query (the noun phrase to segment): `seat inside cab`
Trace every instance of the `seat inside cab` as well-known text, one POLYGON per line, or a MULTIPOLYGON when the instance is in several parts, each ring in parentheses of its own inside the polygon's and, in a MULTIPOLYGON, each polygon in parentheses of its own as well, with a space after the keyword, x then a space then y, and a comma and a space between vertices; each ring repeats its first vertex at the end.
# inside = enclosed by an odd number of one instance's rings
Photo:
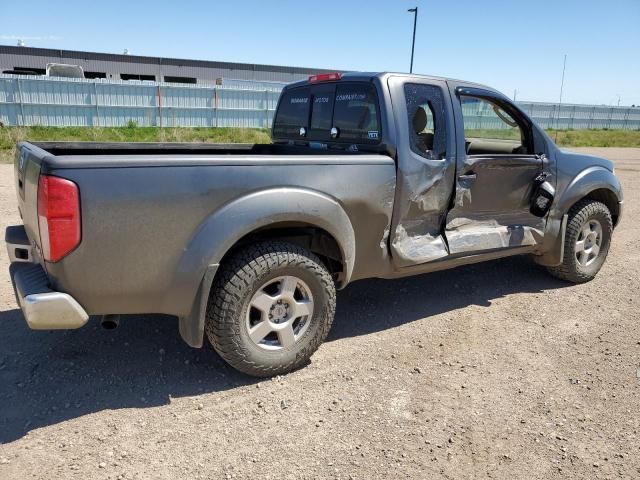
MULTIPOLYGON (((428 114, 424 106, 421 106, 417 108, 412 121, 414 130, 418 138, 417 145, 419 149, 425 152, 433 150, 434 138, 434 124, 433 115, 430 110, 428 114)), ((429 109, 431 108, 427 105, 429 109)))

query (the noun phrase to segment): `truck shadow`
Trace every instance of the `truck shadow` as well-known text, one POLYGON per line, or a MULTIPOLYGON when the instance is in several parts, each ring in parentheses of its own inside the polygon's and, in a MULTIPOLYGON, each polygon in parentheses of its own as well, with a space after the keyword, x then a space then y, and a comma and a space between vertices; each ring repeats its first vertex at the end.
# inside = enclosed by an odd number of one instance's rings
MULTIPOLYGON (((416 320, 474 305, 489 308, 494 300, 513 294, 524 293, 538 293, 548 290, 573 286, 551 276, 528 256, 515 256, 493 261, 469 265, 438 272, 393 280, 372 279, 355 282, 339 294, 336 320, 330 333, 328 341, 375 332, 395 327, 416 320)), ((491 315, 490 308, 486 313, 491 315)))
MULTIPOLYGON (((124 318, 118 330, 107 332, 102 330, 97 319, 91 319, 90 324, 79 330, 37 332, 28 330, 19 309, 0 312, 0 321, 4 327, 0 342, 0 444, 18 440, 29 431, 107 409, 154 407, 170 403, 172 397, 190 396, 232 389, 261 381, 241 374, 230 368, 208 347, 204 349, 191 349, 179 338, 176 319, 164 316, 135 316, 124 318)), ((548 276, 539 268, 534 267, 530 259, 516 257, 493 262, 394 281, 372 280, 357 282, 338 295, 338 315, 328 341, 372 333, 470 305, 490 306, 492 301, 506 295, 524 292, 539 292, 568 285, 548 276)))

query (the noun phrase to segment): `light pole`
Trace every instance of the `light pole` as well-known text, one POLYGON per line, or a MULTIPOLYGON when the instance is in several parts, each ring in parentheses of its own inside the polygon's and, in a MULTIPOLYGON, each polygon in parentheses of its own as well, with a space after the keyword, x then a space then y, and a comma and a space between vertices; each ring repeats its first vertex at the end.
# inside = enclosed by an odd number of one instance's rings
POLYGON ((562 77, 560 89, 560 94, 558 108, 557 107, 556 124, 555 139, 557 143, 557 141, 560 112, 562 104, 562 100, 564 84, 565 76, 566 64, 567 56, 565 53, 563 63, 562 77))
POLYGON ((410 69, 410 73, 412 73, 413 67, 414 51, 415 47, 415 43, 416 29, 417 23, 418 7, 416 6, 415 8, 409 9, 408 8, 408 12, 413 12, 414 14, 413 40, 412 41, 411 60, 410 69))

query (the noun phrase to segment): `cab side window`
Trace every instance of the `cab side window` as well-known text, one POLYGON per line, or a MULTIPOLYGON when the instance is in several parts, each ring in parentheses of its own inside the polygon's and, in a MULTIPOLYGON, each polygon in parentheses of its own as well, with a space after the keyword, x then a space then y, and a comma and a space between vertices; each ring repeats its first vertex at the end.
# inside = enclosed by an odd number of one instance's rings
POLYGON ((407 107, 410 137, 412 151, 428 159, 443 159, 446 154, 446 128, 444 104, 444 99, 441 89, 433 85, 405 84, 405 96, 407 107))
POLYGON ((509 112, 507 107, 489 99, 465 95, 461 95, 460 100, 464 125, 465 143, 467 155, 512 154, 533 154, 529 129, 523 121, 517 117, 517 112, 509 112))

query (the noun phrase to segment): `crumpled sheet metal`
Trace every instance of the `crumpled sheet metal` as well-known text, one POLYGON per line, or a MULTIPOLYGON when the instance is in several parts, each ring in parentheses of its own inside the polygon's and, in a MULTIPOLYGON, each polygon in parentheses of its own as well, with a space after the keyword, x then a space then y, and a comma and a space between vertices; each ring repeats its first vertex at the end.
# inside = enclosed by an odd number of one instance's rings
POLYGON ((391 252, 396 266, 405 267, 436 260, 449 254, 444 237, 442 235, 445 218, 455 183, 455 152, 451 149, 447 158, 447 128, 445 103, 446 95, 440 87, 431 85, 406 84, 404 88, 407 105, 407 122, 410 139, 408 151, 402 154, 400 159, 395 204, 394 220, 391 230, 391 252), (426 127, 433 129, 433 143, 428 151, 423 149, 418 137, 421 132, 415 132, 414 117, 419 108, 430 109, 434 121, 426 127))
POLYGON ((404 175, 404 181, 401 187, 401 198, 395 202, 398 209, 398 221, 393 230, 391 246, 395 261, 398 266, 409 266, 436 260, 449 254, 446 244, 441 234, 444 219, 443 214, 447 209, 447 205, 451 191, 451 180, 442 161, 434 161, 430 169, 421 161, 419 168, 404 175))
POLYGON ((475 251, 502 248, 537 245, 543 237, 544 222, 537 222, 540 224, 535 226, 527 225, 506 225, 499 223, 499 218, 485 221, 476 221, 464 218, 456 218, 447 225, 446 236, 451 254, 475 251))
POLYGON ((386 255, 387 249, 387 244, 390 232, 389 228, 385 228, 382 239, 381 239, 380 243, 380 247, 386 255))
POLYGON ((447 256, 449 252, 441 235, 432 235, 428 233, 409 235, 406 230, 402 225, 398 225, 395 234, 392 244, 398 266, 408 266, 432 261, 447 256))

